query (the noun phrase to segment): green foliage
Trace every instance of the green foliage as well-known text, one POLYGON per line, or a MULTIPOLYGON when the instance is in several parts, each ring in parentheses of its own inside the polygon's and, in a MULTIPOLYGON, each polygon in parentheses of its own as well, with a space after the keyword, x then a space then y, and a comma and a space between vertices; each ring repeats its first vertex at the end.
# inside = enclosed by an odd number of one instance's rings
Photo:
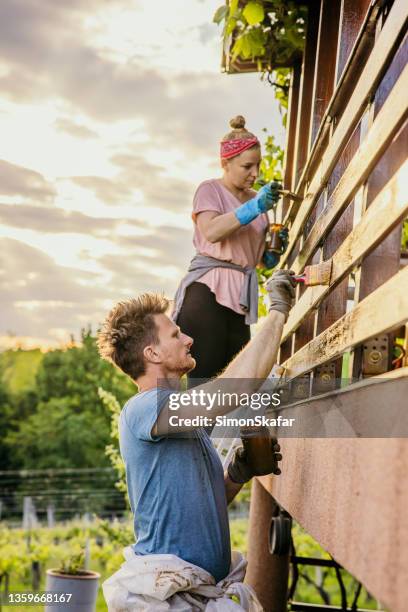
POLYGON ((79 552, 71 555, 63 560, 58 570, 60 572, 64 574, 77 575, 83 573, 84 569, 85 556, 83 549, 79 552))
MULTIPOLYGON (((90 548, 90 569, 101 573, 101 582, 118 570, 123 562, 123 547, 130 545, 134 542, 133 528, 131 522, 112 522, 96 520, 89 525, 74 522, 52 528, 39 528, 28 533, 21 529, 8 529, 0 525, 0 575, 8 575, 10 579, 10 591, 32 590, 32 579, 31 574, 33 561, 39 561, 41 568, 41 581, 40 590, 44 590, 45 570, 49 568, 67 567, 83 550, 88 540, 90 548)), ((295 600, 309 603, 322 604, 322 596, 333 605, 340 605, 340 593, 333 569, 301 566, 295 600)), ((292 532, 297 554, 303 556, 329 558, 328 554, 295 522, 292 532)), ((248 519, 231 520, 230 527, 231 547, 246 555, 248 540, 248 519)), ((378 609, 375 600, 363 589, 358 602, 360 607, 373 610, 378 609)), ((350 601, 356 585, 355 579, 342 569, 342 575, 350 601)), ((107 609, 101 594, 97 606, 97 612, 107 609)), ((31 608, 34 612, 38 609, 31 608)))
POLYGON ((125 467, 119 452, 119 438, 118 421, 121 409, 119 402, 113 394, 108 392, 101 388, 98 389, 99 396, 102 402, 111 415, 110 437, 113 441, 113 443, 106 445, 105 452, 115 470, 118 472, 118 480, 116 483, 116 487, 122 492, 127 493, 125 467))
POLYGON ((258 25, 264 21, 265 15, 263 4, 260 2, 249 1, 243 8, 242 15, 245 19, 248 25, 253 26, 258 25))
MULTIPOLYGON (((5 434, 4 443, 7 448, 9 463, 4 468, 19 467, 26 469, 91 467, 103 467, 110 464, 105 454, 105 448, 110 442, 111 413, 106 410, 98 395, 98 387, 102 386, 107 392, 112 392, 121 404, 136 391, 134 384, 116 368, 99 357, 95 338, 88 329, 82 332, 80 344, 51 351, 42 356, 35 377, 35 386, 13 398, 12 409, 7 412, 7 421, 4 425, 5 434)), ((23 360, 20 354, 19 361, 23 360)))
MULTIPOLYGON (((9 394, 3 382, 0 377, 0 432, 5 432, 12 419, 13 413, 9 394)), ((0 438, 0 465, 7 465, 12 461, 10 450, 4 439, 3 434, 0 438)))
POLYGON ((286 114, 288 99, 290 72, 286 67, 301 57, 304 46, 307 18, 307 7, 291 0, 252 0, 240 2, 236 0, 230 0, 228 5, 223 5, 218 8, 214 16, 213 21, 218 24, 224 24, 222 33, 224 48, 230 49, 231 59, 251 60, 258 62, 258 68, 273 86, 275 91, 275 96, 279 103, 282 113, 284 125, 286 124, 286 114))
POLYGON ((304 45, 307 15, 307 7, 290 0, 251 0, 239 3, 235 0, 231 0, 228 5, 221 5, 215 13, 213 21, 219 24, 224 22, 223 35, 225 42, 229 42, 228 38, 232 35, 233 42, 232 51, 233 58, 252 59, 264 58, 266 62, 266 70, 272 71, 273 67, 286 64, 301 55, 304 45), (251 45, 251 33, 256 35, 256 40, 263 41, 260 50, 257 44, 251 45), (243 39, 247 44, 243 43, 243 39))
POLYGON ((230 522, 230 532, 231 546, 232 550, 237 550, 242 553, 246 555, 248 544, 247 539, 248 519, 237 519, 230 522))
POLYGON ((405 251, 408 250, 408 218, 403 221, 402 231, 401 244, 401 249, 405 251))
POLYGON ((258 180, 263 182, 261 183, 267 183, 273 181, 281 182, 283 177, 283 170, 284 150, 279 145, 275 144, 275 139, 272 134, 268 135, 266 127, 262 130, 267 134, 266 139, 264 142, 264 154, 261 161, 260 172, 258 180))
POLYGON ((11 349, 0 353, 0 377, 11 396, 20 396, 30 391, 34 390, 36 374, 40 365, 44 355, 40 349, 28 350, 19 349, 11 350, 11 349))

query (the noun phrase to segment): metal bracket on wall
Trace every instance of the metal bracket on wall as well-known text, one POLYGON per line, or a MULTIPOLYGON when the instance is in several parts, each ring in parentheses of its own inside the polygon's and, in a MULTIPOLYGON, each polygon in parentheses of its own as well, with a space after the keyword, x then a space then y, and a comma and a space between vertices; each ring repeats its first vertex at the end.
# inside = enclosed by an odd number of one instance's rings
POLYGON ((293 379, 290 384, 291 392, 291 400, 294 401, 298 400, 305 399, 310 396, 310 374, 307 374, 293 379))
POLYGON ((313 394, 318 394, 327 392, 332 391, 336 389, 336 361, 332 361, 315 368, 314 372, 313 387, 313 394))
POLYGON ((388 371, 389 353, 389 340, 387 335, 382 335, 370 339, 364 342, 363 346, 362 365, 362 373, 363 377, 367 377, 384 373, 388 371))

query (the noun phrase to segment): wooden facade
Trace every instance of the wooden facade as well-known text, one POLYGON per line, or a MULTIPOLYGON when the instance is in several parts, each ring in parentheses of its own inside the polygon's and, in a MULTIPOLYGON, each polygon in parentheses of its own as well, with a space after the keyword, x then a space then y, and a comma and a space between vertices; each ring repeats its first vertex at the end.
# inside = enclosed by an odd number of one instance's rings
MULTIPOLYGON (((279 358, 289 381, 305 377, 312 396, 323 367, 332 375, 351 379, 345 390, 350 407, 360 406, 369 400, 375 382, 386 411, 395 400, 408 408, 408 358, 395 361, 392 349, 397 336, 408 348, 408 259, 401 256, 402 222, 408 217, 407 106, 408 91, 407 42, 408 1, 404 0, 310 0, 307 36, 302 62, 293 66, 288 115, 288 129, 285 156, 284 188, 302 195, 301 203, 285 200, 281 207, 281 219, 289 228, 289 246, 279 264, 301 273, 307 264, 333 259, 331 285, 298 289, 296 303, 285 326, 279 358), (383 362, 377 376, 366 366, 364 348, 372 338, 380 339, 383 362)), ((255 586, 268 612, 286 609, 272 582, 285 575, 263 549, 272 505, 265 501, 263 490, 269 493, 344 567, 350 571, 389 611, 404 612, 408 607, 408 442, 406 438, 368 438, 362 439, 282 439, 284 458, 283 474, 278 478, 262 477, 254 487, 251 514, 248 581, 255 586)), ((339 390, 335 389, 306 403, 309 411, 324 406, 339 390)))

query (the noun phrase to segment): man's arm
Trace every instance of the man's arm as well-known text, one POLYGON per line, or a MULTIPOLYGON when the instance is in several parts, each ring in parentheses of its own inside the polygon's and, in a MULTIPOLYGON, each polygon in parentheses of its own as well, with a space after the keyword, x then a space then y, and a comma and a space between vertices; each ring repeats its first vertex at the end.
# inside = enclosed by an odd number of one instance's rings
POLYGON ((224 473, 224 480, 227 502, 227 504, 230 504, 242 488, 245 483, 236 483, 232 481, 228 474, 227 469, 224 473))
MULTIPOLYGON (((270 280, 267 286, 271 303, 271 309, 265 320, 251 340, 233 360, 219 377, 205 384, 194 388, 197 394, 201 389, 207 394, 216 394, 222 388, 222 392, 239 394, 246 393, 251 393, 257 390, 271 371, 277 357, 284 324, 289 312, 294 294, 294 283, 289 272, 279 270, 270 280)), ((237 408, 232 401, 226 405, 220 404, 214 405, 210 411, 206 413, 203 405, 195 406, 191 404, 180 406, 176 413, 179 419, 189 419, 205 414, 213 418, 224 415, 237 408)), ((153 435, 165 435, 172 431, 186 431, 195 427, 177 425, 172 428, 169 424, 169 411, 164 407, 152 431, 153 435)), ((182 393, 188 396, 192 390, 182 393)))

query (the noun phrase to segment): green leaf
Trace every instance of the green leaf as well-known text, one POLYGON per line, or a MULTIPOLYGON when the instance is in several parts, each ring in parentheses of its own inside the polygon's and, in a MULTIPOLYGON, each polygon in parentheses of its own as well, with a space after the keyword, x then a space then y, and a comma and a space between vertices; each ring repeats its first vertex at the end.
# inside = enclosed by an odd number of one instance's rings
POLYGON ((238 7, 238 0, 231 0, 230 5, 230 14, 234 14, 238 7))
POLYGON ((264 18, 264 9, 262 5, 257 2, 250 1, 245 7, 243 11, 243 15, 245 18, 249 25, 256 25, 262 22, 264 18))
POLYGON ((228 13, 229 8, 225 5, 221 5, 216 11, 213 17, 213 22, 218 24, 225 19, 228 13))
POLYGON ((234 30, 237 24, 237 23, 236 19, 229 17, 226 23, 225 33, 227 36, 231 34, 234 30))

